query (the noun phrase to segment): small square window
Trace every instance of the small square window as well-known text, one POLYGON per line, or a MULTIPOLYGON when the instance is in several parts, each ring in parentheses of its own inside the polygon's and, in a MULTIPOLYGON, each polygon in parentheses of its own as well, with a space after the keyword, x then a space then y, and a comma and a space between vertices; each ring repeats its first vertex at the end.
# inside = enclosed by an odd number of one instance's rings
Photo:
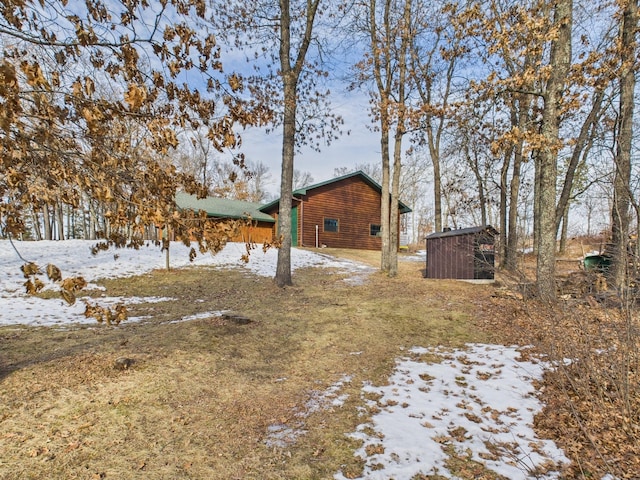
POLYGON ((326 218, 324 218, 324 232, 338 232, 338 229, 339 223, 338 219, 326 218))
POLYGON ((381 225, 377 224, 370 224, 370 236, 381 236, 381 225))

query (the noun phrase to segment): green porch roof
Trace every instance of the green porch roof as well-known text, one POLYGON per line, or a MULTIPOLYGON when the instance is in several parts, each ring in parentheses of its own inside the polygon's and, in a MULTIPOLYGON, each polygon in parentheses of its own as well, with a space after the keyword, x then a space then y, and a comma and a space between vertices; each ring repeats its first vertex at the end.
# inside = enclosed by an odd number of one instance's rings
POLYGON ((275 219, 269 215, 260 211, 261 204, 257 203, 213 197, 207 197, 199 200, 195 195, 191 195, 184 193, 176 193, 176 203, 179 208, 185 210, 190 209, 196 211, 202 210, 207 212, 207 215, 211 217, 222 218, 243 219, 249 216, 254 220, 271 223, 275 223, 275 219))

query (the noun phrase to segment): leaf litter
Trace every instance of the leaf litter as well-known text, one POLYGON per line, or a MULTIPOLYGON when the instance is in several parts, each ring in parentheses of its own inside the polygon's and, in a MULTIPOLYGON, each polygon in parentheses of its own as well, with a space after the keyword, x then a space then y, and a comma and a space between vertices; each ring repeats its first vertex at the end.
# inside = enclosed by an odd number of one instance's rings
MULTIPOLYGON (((363 471, 337 472, 334 478, 515 478, 557 478, 568 458, 551 442, 537 438, 533 432, 533 416, 541 409, 533 386, 547 365, 526 354, 527 362, 517 361, 517 348, 473 344, 462 350, 417 348, 398 361, 397 368, 386 387, 365 386, 362 397, 368 404, 367 412, 362 411, 363 423, 352 436, 364 442, 357 453, 362 459, 363 471)), ((164 256, 154 249, 120 253, 117 257, 108 253, 86 256, 81 253, 91 242, 24 242, 27 257, 43 265, 51 261, 62 266, 65 274, 81 275, 91 282, 103 278, 139 275, 164 266, 164 256)), ((83 319, 60 300, 24 296, 22 286, 23 278, 18 272, 20 264, 5 245, 0 245, 0 283, 3 288, 0 297, 0 325, 67 325, 83 319)), ((293 407, 295 420, 265 425, 266 439, 286 438, 286 447, 293 445, 305 431, 305 418, 317 408, 311 407, 312 400, 323 397, 320 410, 342 409, 344 397, 339 394, 342 385, 334 384, 325 392, 312 392, 309 396, 311 402, 302 407, 293 407)), ((272 276, 275 268, 275 251, 253 256, 249 266, 239 260, 242 246, 232 245, 218 256, 197 257, 196 264, 223 269, 235 268, 262 276, 272 276)), ((294 269, 312 266, 331 267, 356 279, 355 286, 365 281, 368 270, 348 261, 332 260, 326 255, 294 249, 292 257, 294 269)), ((177 243, 172 254, 172 268, 188 265, 177 243)), ((144 302, 177 301, 167 297, 139 297, 144 302)), ((197 316, 184 316, 176 321, 199 320, 197 316)), ((137 298, 125 298, 129 304, 137 298)), ((112 301, 123 301, 122 296, 112 301)), ((207 313, 216 316, 216 310, 207 313)))

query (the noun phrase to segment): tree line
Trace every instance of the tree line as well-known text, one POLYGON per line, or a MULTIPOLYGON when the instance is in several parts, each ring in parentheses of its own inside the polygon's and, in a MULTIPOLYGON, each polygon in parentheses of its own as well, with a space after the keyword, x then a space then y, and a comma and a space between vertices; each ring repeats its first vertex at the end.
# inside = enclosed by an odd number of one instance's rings
MULTIPOLYGON (((257 126, 280 135, 282 146, 279 229, 282 237, 275 282, 281 286, 290 284, 291 194, 294 188, 294 160, 305 148, 324 149, 341 134, 343 121, 330 104, 336 84, 370 96, 369 126, 379 134, 381 202, 382 270, 392 277, 397 273, 398 199, 408 197, 421 206, 427 183, 432 197, 419 223, 429 216, 436 231, 467 217, 481 224, 497 223, 502 267, 515 270, 523 220, 532 219, 538 293, 545 298, 555 297, 555 262, 559 239, 566 239, 571 209, 581 200, 591 213, 596 190, 603 193, 610 221, 614 286, 622 290, 628 278, 628 236, 640 217, 640 205, 635 194, 637 149, 634 140, 638 21, 637 0, 569 0, 485 1, 363 0, 336 3, 323 0, 240 1, 192 0, 105 2, 53 2, 9 1, 0 6, 0 131, 0 224, 4 235, 21 235, 39 225, 50 225, 34 235, 45 238, 66 221, 85 231, 139 238, 150 225, 167 225, 186 236, 204 228, 203 219, 176 214, 175 191, 262 200, 267 172, 263 165, 240 154, 242 128, 257 126)), ((224 230, 196 235, 205 251, 224 230)))

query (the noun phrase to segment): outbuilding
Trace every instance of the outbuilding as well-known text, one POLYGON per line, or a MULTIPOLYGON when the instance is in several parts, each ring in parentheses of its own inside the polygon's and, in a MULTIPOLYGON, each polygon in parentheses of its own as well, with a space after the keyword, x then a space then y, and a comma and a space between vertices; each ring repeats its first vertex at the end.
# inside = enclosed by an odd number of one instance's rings
MULTIPOLYGON (((293 190, 292 207, 292 246, 343 248, 380 250, 382 245, 381 230, 381 217, 382 187, 364 172, 358 171, 299 189, 293 190)), ((271 214, 276 220, 279 214, 279 199, 259 208, 262 212, 271 214)), ((398 201, 398 221, 400 225, 400 215, 411 212, 408 206, 398 201)))
POLYGON ((486 225, 434 233, 426 237, 426 249, 427 253, 426 268, 426 278, 439 279, 464 279, 468 280, 493 279, 495 268, 495 238, 498 233, 492 226, 486 225))

